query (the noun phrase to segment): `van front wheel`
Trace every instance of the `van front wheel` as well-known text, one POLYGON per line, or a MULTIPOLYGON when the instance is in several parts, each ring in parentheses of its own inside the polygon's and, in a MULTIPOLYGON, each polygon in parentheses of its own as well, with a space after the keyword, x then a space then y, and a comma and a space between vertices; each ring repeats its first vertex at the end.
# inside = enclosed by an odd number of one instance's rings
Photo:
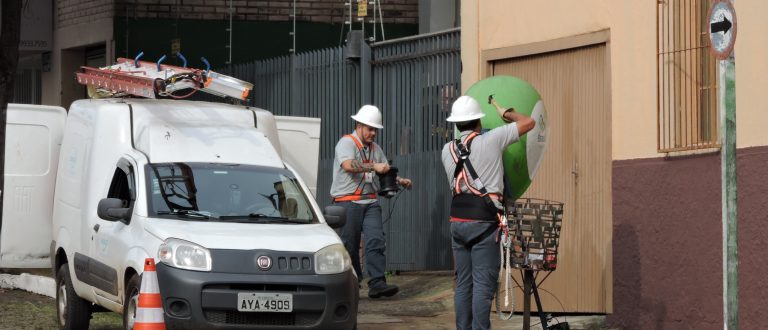
POLYGON ((137 275, 133 275, 129 280, 126 285, 125 297, 125 302, 123 308, 123 325, 125 330, 132 330, 134 327, 136 313, 137 309, 139 292, 140 284, 140 277, 137 275))
POLYGON ((57 323, 62 330, 87 329, 89 325, 92 311, 90 303, 77 295, 72 285, 71 277, 69 271, 68 264, 64 263, 59 269, 56 274, 56 279, 57 323))

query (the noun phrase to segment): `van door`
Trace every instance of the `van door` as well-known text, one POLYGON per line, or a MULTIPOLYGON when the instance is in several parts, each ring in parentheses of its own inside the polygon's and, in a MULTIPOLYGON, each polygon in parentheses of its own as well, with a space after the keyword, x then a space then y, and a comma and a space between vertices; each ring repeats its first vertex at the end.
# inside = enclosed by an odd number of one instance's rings
POLYGON ((5 153, 5 188, 2 208, 3 214, 0 223, 0 268, 47 268, 51 266, 49 257, 52 238, 52 218, 54 191, 59 158, 59 153, 66 120, 66 111, 60 107, 33 105, 9 104, 7 114, 5 153))
MULTIPOLYGON (((111 221, 97 218, 93 228, 93 239, 91 243, 89 269, 89 284, 95 288, 96 295, 118 302, 120 294, 118 281, 122 272, 122 268, 131 238, 129 225, 131 220, 130 218, 123 221, 111 221)), ((122 200, 124 207, 133 209, 136 199, 136 177, 135 166, 133 162, 123 157, 117 164, 106 196, 101 198, 116 198, 122 200)))
POLYGON ((314 196, 316 196, 317 175, 318 171, 319 161, 320 127, 321 121, 319 118, 276 116, 274 116, 278 131, 283 161, 292 166, 298 173, 309 188, 314 196))

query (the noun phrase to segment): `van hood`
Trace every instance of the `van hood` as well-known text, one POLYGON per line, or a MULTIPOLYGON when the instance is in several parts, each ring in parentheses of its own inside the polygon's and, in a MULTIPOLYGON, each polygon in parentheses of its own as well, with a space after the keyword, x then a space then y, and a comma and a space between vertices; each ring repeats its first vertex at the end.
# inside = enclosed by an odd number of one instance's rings
POLYGON ((244 223, 208 222, 147 218, 144 228, 149 233, 164 241, 169 238, 177 238, 198 244, 209 249, 234 249, 241 250, 264 249, 295 252, 315 252, 327 246, 341 242, 337 234, 325 224, 266 224, 244 223))

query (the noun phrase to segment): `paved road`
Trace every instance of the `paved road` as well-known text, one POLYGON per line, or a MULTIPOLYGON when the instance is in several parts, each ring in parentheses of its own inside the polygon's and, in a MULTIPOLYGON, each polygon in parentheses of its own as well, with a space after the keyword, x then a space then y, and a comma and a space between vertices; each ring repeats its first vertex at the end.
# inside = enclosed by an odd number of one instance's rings
MULTIPOLYGON (((452 312, 452 277, 441 275, 420 275, 396 276, 391 278, 390 283, 400 284, 401 292, 393 298, 369 299, 365 288, 361 290, 358 319, 360 330, 417 329, 454 329, 454 316, 452 312)), ((56 325, 54 318, 55 312, 55 304, 54 299, 18 290, 0 290, 0 329, 54 329, 56 325)), ((122 329, 120 315, 113 313, 95 313, 91 325, 91 329, 115 330, 122 329)), ((601 317, 568 317, 572 329, 600 329, 601 317)), ((510 321, 501 321, 493 317, 493 329, 521 329, 522 317, 516 316, 510 321)))

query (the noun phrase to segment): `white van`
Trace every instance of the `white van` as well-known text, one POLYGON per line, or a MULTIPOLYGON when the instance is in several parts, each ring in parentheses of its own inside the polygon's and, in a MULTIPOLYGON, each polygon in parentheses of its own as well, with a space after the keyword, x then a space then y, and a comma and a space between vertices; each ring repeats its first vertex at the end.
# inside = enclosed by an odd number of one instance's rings
POLYGON ((356 326, 358 282, 343 244, 332 228, 344 225, 344 209, 329 205, 323 214, 312 196, 316 182, 319 142, 319 119, 279 117, 261 109, 212 103, 171 100, 109 99, 74 101, 68 114, 59 107, 9 105, 6 153, 6 190, 0 240, 0 267, 40 267, 46 263, 52 267, 56 278, 57 318, 61 329, 86 329, 92 312, 106 310, 122 313, 125 328, 132 329, 145 258, 155 258, 166 327, 170 328, 197 329, 255 328, 350 329, 356 326))

